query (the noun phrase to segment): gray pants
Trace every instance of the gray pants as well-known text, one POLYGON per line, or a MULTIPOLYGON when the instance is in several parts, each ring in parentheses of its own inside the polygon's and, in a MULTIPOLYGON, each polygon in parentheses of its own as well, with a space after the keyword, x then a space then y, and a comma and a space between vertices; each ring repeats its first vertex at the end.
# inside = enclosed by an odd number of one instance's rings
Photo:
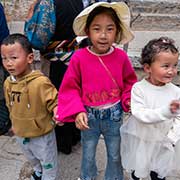
POLYGON ((45 135, 39 137, 31 138, 25 138, 17 137, 17 140, 20 145, 25 156, 31 164, 33 167, 34 171, 42 172, 42 180, 58 180, 59 171, 58 170, 58 157, 56 141, 54 130, 53 131, 45 135))

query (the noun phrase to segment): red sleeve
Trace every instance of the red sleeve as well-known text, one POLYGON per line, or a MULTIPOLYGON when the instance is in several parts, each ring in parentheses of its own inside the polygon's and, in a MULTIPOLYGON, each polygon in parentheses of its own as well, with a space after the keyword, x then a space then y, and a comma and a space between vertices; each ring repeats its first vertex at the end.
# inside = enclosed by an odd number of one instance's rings
POLYGON ((134 83, 137 82, 137 77, 133 68, 130 61, 127 56, 127 58, 124 63, 123 72, 123 91, 121 99, 122 106, 124 111, 127 112, 130 110, 130 104, 129 106, 131 95, 131 90, 134 83))
POLYGON ((70 122, 74 121, 75 117, 76 114, 80 112, 86 112, 86 111, 82 102, 81 93, 81 76, 79 62, 78 60, 74 58, 74 53, 71 60, 67 70, 65 74, 61 85, 59 90, 58 99, 58 108, 57 113, 59 121, 64 122, 70 122))

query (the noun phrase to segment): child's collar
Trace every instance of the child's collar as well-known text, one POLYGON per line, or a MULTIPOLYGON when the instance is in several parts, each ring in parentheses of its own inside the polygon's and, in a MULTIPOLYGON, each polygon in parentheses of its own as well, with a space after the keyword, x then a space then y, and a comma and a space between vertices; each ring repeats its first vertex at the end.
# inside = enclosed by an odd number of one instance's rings
MULTIPOLYGON (((11 75, 10 74, 10 79, 12 82, 16 82, 17 80, 15 76, 11 75)), ((34 70, 31 70, 32 71, 28 74, 30 74, 34 72, 34 70)))
POLYGON ((17 81, 15 77, 16 76, 10 75, 10 79, 12 82, 16 82, 17 81))
POLYGON ((87 49, 89 52, 97 56, 102 56, 110 54, 114 51, 114 47, 112 45, 110 48, 108 52, 103 54, 98 54, 96 53, 91 50, 91 46, 88 46, 87 49))

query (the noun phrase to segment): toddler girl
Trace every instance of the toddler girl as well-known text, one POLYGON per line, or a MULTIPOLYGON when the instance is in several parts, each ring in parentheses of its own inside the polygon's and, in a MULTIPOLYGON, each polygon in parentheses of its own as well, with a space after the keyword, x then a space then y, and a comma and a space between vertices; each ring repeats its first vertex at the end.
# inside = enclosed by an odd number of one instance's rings
POLYGON ((172 83, 173 78, 177 75, 177 68, 179 53, 177 48, 176 48, 172 39, 165 37, 160 37, 162 38, 152 40, 143 48, 141 56, 141 63, 147 76, 142 80, 134 84, 131 94, 131 109, 132 115, 126 123, 121 128, 122 143, 121 146, 122 163, 124 168, 132 172, 132 179, 137 180, 141 178, 146 178, 150 173, 151 180, 165 180, 165 178, 173 170, 177 170, 178 164, 178 153, 179 155, 178 141, 180 137, 180 112, 178 111, 180 108, 180 89, 172 83))

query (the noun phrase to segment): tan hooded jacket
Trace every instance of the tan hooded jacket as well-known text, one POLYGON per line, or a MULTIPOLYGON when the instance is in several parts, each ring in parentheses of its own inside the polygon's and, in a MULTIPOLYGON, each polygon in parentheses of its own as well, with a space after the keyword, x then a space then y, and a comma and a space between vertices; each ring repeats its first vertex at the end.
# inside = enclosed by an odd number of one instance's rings
POLYGON ((7 106, 10 112, 10 118, 12 122, 12 126, 16 135, 22 137, 35 137, 43 135, 49 132, 53 129, 55 125, 52 120, 53 112, 54 107, 57 105, 57 91, 48 78, 39 71, 33 71, 33 72, 25 76, 21 79, 17 81, 13 81, 10 75, 6 80, 4 84, 4 89, 6 101, 7 106))

